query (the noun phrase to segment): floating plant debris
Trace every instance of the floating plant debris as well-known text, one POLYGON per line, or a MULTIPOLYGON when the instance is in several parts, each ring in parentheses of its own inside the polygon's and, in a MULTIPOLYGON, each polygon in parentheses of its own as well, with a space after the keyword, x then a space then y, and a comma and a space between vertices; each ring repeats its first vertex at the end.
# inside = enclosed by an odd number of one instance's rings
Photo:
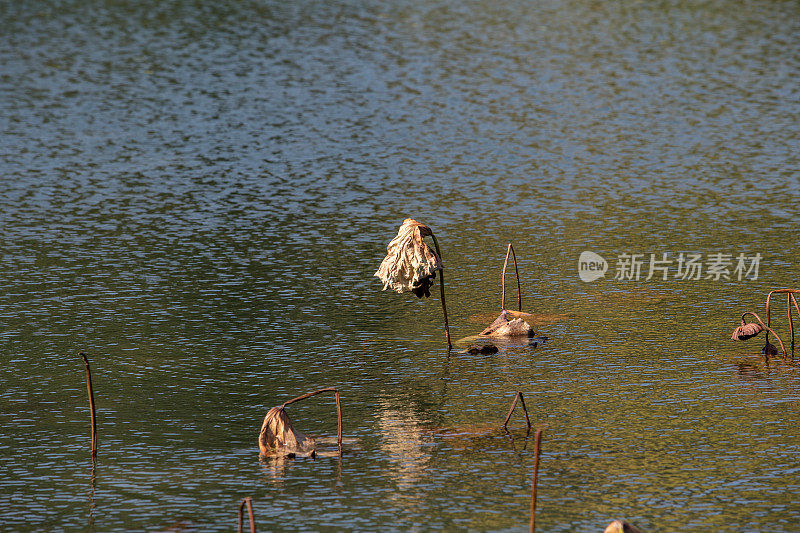
POLYGON ((458 353, 469 353, 468 350, 473 346, 480 347, 487 344, 491 344, 497 347, 500 352, 504 349, 529 348, 535 348, 546 343, 550 339, 546 336, 540 335, 532 337, 524 335, 520 336, 488 336, 476 334, 458 339, 455 343, 463 349, 458 353))
POLYGON ((535 335, 533 328, 524 320, 520 318, 513 318, 509 319, 507 311, 503 310, 497 318, 486 328, 478 335, 485 336, 503 337, 512 336, 520 336, 531 337, 535 335))
MULTIPOLYGON (((510 318, 520 318, 526 321, 534 328, 545 325, 553 324, 562 321, 574 318, 578 315, 574 313, 529 313, 505 309, 506 316, 510 318)), ((480 313, 470 316, 467 320, 473 323, 485 323, 488 321, 493 321, 497 316, 495 311, 490 313, 480 313)))

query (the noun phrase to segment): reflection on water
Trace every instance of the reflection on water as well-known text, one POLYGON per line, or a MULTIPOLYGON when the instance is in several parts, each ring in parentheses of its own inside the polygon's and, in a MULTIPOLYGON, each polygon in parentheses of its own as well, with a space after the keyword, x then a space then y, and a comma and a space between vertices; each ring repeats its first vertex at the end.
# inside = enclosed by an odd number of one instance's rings
POLYGON ((398 501, 398 505, 411 508, 423 495, 413 489, 426 479, 426 468, 431 457, 430 450, 430 440, 420 422, 410 407, 402 409, 392 406, 391 402, 384 400, 379 403, 379 410, 377 414, 377 422, 381 437, 381 449, 389 458, 390 467, 386 473, 396 487, 390 498, 398 501))
POLYGON ((273 456, 260 456, 259 459, 263 467, 264 477, 270 484, 281 484, 284 480, 287 474, 287 469, 296 458, 283 455, 277 455, 273 456))
POLYGON ((190 521, 186 520, 180 520, 154 532, 155 533, 195 533, 200 531, 197 526, 190 521))
MULTIPOLYGON (((293 454, 259 455, 259 461, 262 466, 264 477, 270 485, 281 485, 287 478, 295 461, 311 461, 336 459, 337 463, 337 475, 334 487, 341 487, 341 456, 337 450, 337 437, 316 437, 315 441, 318 447, 313 457, 299 454, 293 454)), ((342 438, 343 453, 359 453, 360 448, 357 439, 349 438, 342 438)))
POLYGON ((87 528, 87 531, 91 532, 95 531, 94 527, 96 506, 95 496, 96 484, 96 472, 97 466, 96 461, 96 457, 93 457, 92 463, 91 480, 91 488, 89 492, 89 516, 87 528))
POLYGON ((758 365, 751 363, 737 363, 736 365, 738 374, 743 382, 757 382, 765 378, 764 374, 758 365))

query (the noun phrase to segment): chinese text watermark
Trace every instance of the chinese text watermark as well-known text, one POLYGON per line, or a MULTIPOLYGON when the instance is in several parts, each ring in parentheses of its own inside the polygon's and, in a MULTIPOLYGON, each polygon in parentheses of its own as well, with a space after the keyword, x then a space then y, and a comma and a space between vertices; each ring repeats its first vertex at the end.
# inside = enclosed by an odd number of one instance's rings
MULTIPOLYGON (((669 279, 684 280, 734 280, 741 281, 745 279, 757 280, 759 272, 759 267, 762 257, 759 252, 754 255, 723 253, 718 252, 709 254, 705 257, 700 253, 681 253, 676 256, 665 253, 658 254, 650 253, 622 253, 617 255, 613 278, 617 280, 648 280, 655 279, 665 281, 669 279)), ((578 265, 578 273, 582 281, 589 282, 604 277, 609 268, 609 263, 601 256, 591 251, 585 251, 580 254, 578 265)))

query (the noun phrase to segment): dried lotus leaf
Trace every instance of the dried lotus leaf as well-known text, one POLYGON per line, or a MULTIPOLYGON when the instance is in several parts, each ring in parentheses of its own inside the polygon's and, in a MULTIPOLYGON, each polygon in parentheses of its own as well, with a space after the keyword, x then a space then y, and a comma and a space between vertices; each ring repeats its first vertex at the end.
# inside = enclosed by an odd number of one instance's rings
POLYGON ((259 447, 262 455, 298 455, 313 456, 315 452, 315 441, 294 428, 285 409, 281 407, 273 407, 267 414, 262 425, 259 436, 259 447))
POLYGON ((732 335, 731 340, 746 340, 756 336, 763 331, 763 327, 757 323, 743 323, 735 329, 732 335))
POLYGON ((419 297, 430 296, 430 288, 436 276, 436 271, 441 271, 443 267, 439 254, 424 241, 423 236, 433 235, 429 227, 412 219, 406 219, 401 226, 396 237, 388 244, 386 256, 375 274, 384 284, 383 290, 392 289, 399 293, 412 292, 419 297))
POLYGON ((532 328, 527 322, 520 318, 508 319, 507 312, 503 311, 489 326, 480 333, 481 336, 507 337, 516 336, 526 336, 528 337, 536 335, 532 328))

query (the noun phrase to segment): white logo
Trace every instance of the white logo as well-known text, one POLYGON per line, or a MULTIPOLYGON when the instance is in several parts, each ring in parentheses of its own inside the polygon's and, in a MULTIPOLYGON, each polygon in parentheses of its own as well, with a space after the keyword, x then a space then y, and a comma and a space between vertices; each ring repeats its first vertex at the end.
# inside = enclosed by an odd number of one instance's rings
POLYGON ((602 256, 590 251, 584 251, 579 255, 578 267, 578 271, 580 279, 585 282, 590 282, 598 279, 604 277, 608 269, 608 264, 602 256))

